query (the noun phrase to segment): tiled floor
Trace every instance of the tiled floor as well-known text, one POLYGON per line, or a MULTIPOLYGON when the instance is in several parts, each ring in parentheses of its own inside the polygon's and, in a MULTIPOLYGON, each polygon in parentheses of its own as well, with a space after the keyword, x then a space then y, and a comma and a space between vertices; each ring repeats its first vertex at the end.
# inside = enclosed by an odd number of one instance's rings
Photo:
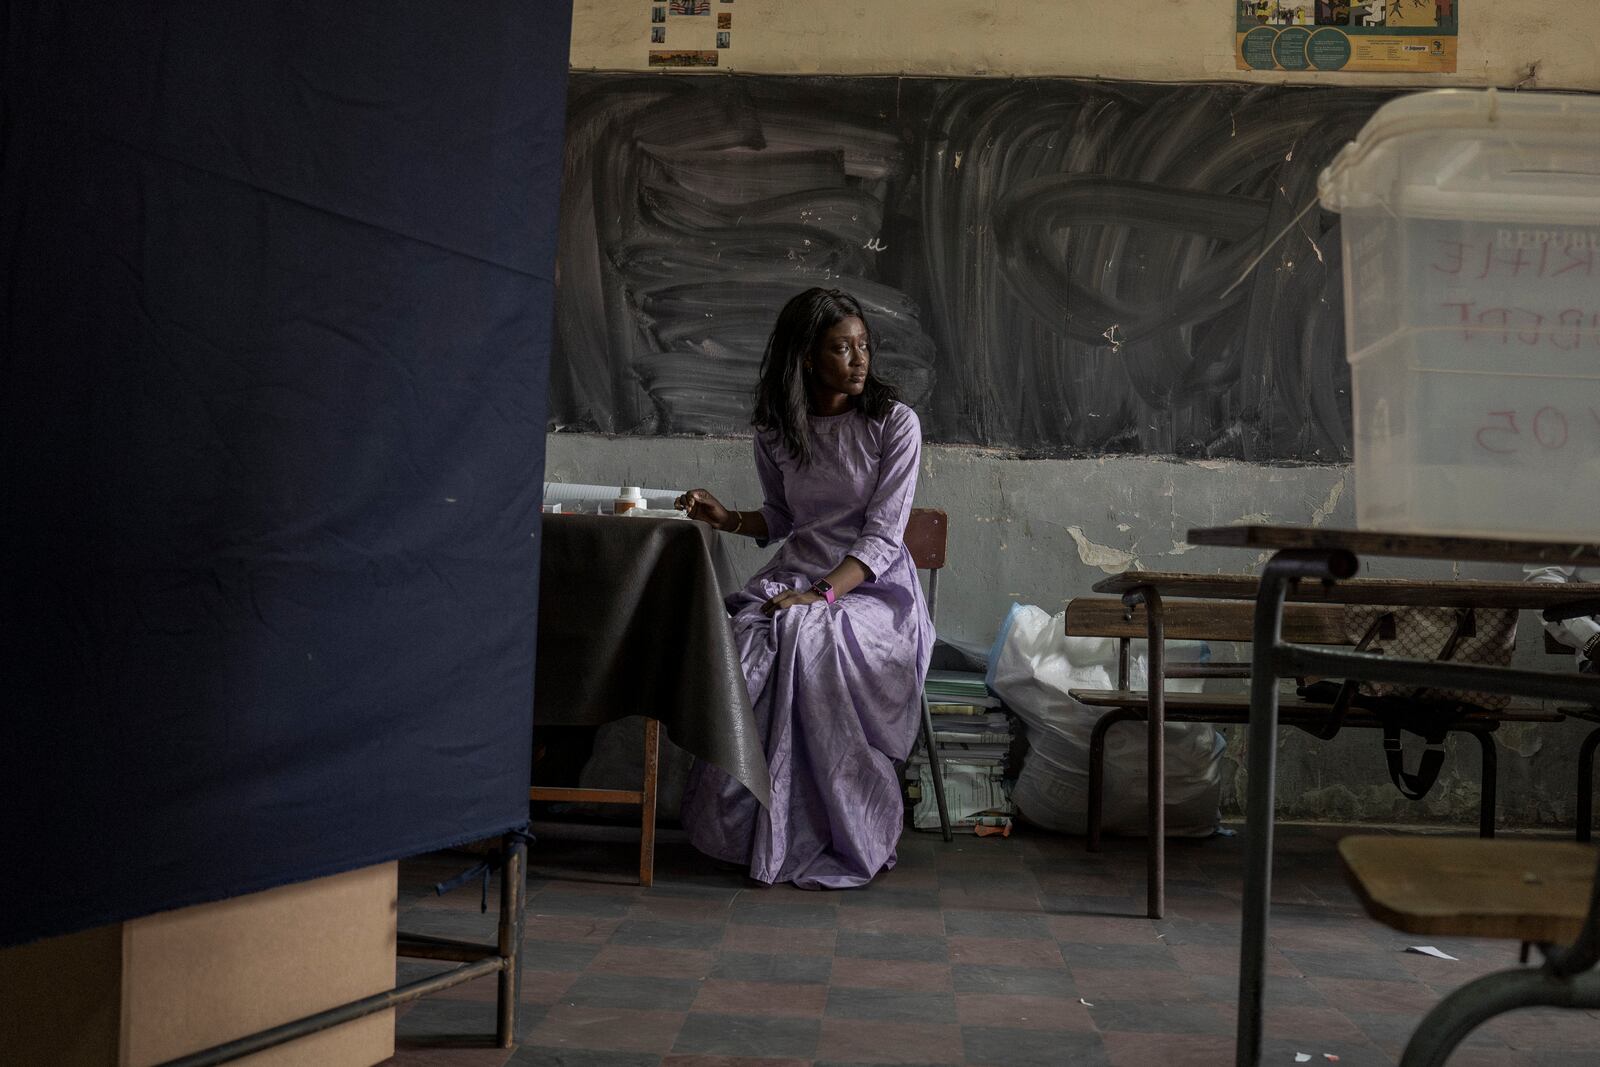
MULTIPOLYGON (((1144 858, 1140 841, 1112 841, 1100 856, 1084 853, 1080 840, 1024 831, 1006 839, 961 838, 947 846, 934 835, 906 834, 897 868, 863 890, 823 893, 759 887, 675 844, 661 848, 655 888, 548 877, 545 864, 622 875, 631 859, 627 847, 540 842, 533 852, 523 989, 524 1041, 516 1050, 491 1049, 480 1035, 492 1031, 494 982, 484 979, 418 1002, 400 1016, 396 1064, 405 1067, 830 1067, 859 1064, 1088 1065, 1170 1066, 1232 1064, 1242 837, 1171 843, 1167 920, 1142 919, 1144 858)), ((1279 827, 1264 1063, 1295 1063, 1296 1052, 1346 1067, 1395 1062, 1419 1016, 1442 995, 1479 974, 1516 964, 1514 942, 1438 940, 1456 963, 1402 951, 1416 941, 1364 918, 1343 881, 1333 849, 1344 828, 1279 827)), ((1600 1012, 1537 1010, 1510 1014, 1474 1034, 1451 1061, 1452 1067, 1600 1064, 1600 1012)), ((481 914, 475 890, 434 898, 430 885, 468 865, 470 858, 444 854, 402 866, 402 929, 492 941, 495 913, 481 914)), ((429 965, 404 963, 401 980, 429 973, 429 965)))

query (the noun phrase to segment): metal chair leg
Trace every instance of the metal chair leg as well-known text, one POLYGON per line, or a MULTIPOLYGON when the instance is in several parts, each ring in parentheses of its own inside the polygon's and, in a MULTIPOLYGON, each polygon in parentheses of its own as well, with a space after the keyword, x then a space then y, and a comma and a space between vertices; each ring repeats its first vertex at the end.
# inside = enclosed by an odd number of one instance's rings
POLYGON ((1479 978, 1450 993, 1425 1015, 1407 1045, 1400 1062, 1401 1067, 1443 1067, 1458 1044, 1475 1028, 1492 1017, 1518 1008, 1544 1006, 1592 1009, 1600 1007, 1600 972, 1590 971, 1565 979, 1556 977, 1544 969, 1519 969, 1493 973, 1479 978))
POLYGON ((1101 850, 1102 842, 1106 738, 1110 728, 1120 722, 1137 720, 1142 717, 1132 709, 1115 709, 1100 716, 1092 727, 1089 748, 1089 764, 1086 821, 1086 851, 1097 852, 1101 850))
POLYGON ((1593 775, 1596 749, 1600 744, 1600 729, 1595 729, 1588 734, 1580 746, 1578 761, 1578 778, 1576 804, 1577 811, 1576 840, 1583 843, 1589 842, 1591 838, 1593 803, 1593 775))
POLYGON ((1277 735, 1279 715, 1278 670, 1284 600, 1289 582, 1302 578, 1324 579, 1353 575, 1357 568, 1355 557, 1343 551, 1286 550, 1277 552, 1262 571, 1253 621, 1251 699, 1247 757, 1246 838, 1235 1055, 1235 1067, 1257 1067, 1261 1060, 1262 1020, 1271 883, 1277 735))
POLYGON ((947 842, 954 840, 949 817, 941 762, 935 740, 930 705, 925 692, 922 697, 922 731, 928 759, 943 839, 947 842))
POLYGON ((1478 741, 1482 755, 1480 798, 1480 838, 1494 838, 1497 800, 1497 751, 1492 731, 1471 731, 1478 741))

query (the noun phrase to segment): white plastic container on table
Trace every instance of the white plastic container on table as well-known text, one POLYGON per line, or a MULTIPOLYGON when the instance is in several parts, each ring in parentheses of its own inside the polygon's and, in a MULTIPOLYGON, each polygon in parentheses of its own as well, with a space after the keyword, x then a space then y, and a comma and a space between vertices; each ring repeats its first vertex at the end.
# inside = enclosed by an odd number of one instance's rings
POLYGON ((1390 531, 1585 541, 1600 536, 1600 96, 1441 90, 1403 97, 1381 107, 1319 177, 1322 206, 1341 213, 1347 354, 1352 367, 1357 524, 1390 531))

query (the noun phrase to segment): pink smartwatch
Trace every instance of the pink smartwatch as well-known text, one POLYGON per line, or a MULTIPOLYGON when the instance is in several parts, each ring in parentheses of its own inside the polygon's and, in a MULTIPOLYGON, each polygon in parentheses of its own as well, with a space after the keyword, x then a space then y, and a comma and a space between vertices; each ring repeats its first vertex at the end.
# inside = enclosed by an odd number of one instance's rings
POLYGON ((823 579, 818 579, 810 586, 810 591, 819 595, 830 605, 836 603, 836 595, 830 583, 823 579))

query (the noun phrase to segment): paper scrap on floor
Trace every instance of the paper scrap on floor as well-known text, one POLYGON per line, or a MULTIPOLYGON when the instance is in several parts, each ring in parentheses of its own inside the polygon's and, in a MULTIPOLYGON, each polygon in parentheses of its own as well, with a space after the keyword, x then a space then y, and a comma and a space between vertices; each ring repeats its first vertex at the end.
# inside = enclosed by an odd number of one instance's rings
POLYGON ((1433 946, 1410 946, 1405 949, 1406 952, 1425 955, 1441 959, 1454 961, 1458 958, 1448 954, 1433 946))

